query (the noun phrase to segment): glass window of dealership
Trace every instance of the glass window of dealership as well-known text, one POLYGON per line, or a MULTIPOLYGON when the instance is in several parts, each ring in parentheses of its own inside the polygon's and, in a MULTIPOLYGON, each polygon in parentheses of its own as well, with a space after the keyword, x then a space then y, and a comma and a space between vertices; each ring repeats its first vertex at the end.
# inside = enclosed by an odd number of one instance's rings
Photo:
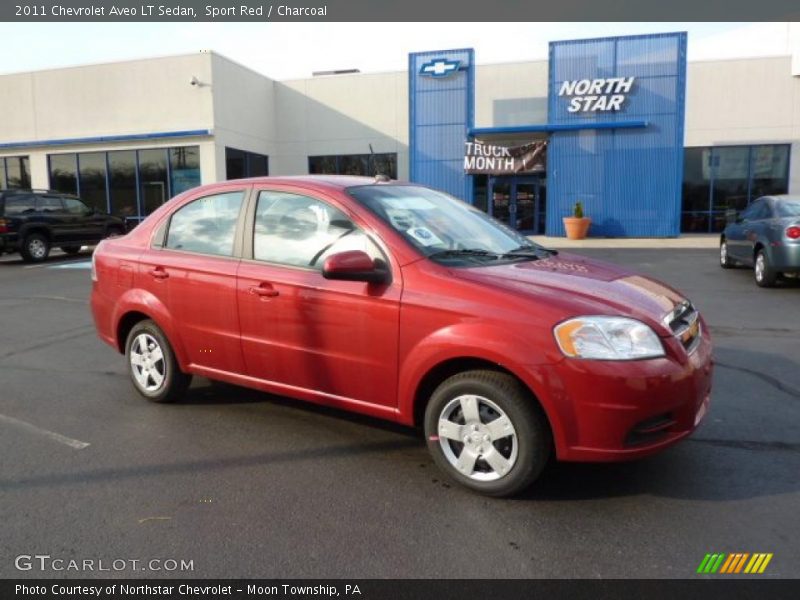
POLYGON ((89 205, 102 211, 131 219, 137 219, 150 213, 170 198, 200 184, 199 146, 179 146, 179 147, 102 151, 56 154, 48 155, 48 170, 51 189, 79 196, 89 205))
POLYGON ((702 147, 690 147, 684 149, 684 170, 682 190, 682 212, 681 231, 686 232, 719 232, 725 227, 730 210, 740 211, 760 196, 786 193, 788 189, 789 173, 790 144, 763 144, 757 145, 702 147))
MULTIPOLYGON (((48 155, 50 189, 78 195, 91 206, 124 217, 146 216, 168 199, 200 183, 198 146, 183 146, 169 148, 57 154, 48 155)), ((788 193, 791 145, 787 144, 685 147, 682 192, 681 231, 687 233, 719 232, 725 227, 729 210, 740 211, 761 195, 788 193)), ((371 175, 382 173, 394 178, 397 174, 397 154, 308 156, 309 172, 315 174, 338 174, 371 175)), ((268 156, 226 148, 227 179, 268 174, 268 156)), ((500 182, 493 188, 493 203, 489 207, 487 176, 475 176, 473 204, 502 218, 507 217, 511 182, 500 182)), ((534 187, 541 198, 538 218, 520 219, 519 230, 539 233, 543 231, 546 180, 542 177, 519 182, 520 206, 533 203, 534 187)), ((0 157, 0 189, 30 187, 29 156, 0 157)), ((527 214, 523 206, 519 215, 527 214)))

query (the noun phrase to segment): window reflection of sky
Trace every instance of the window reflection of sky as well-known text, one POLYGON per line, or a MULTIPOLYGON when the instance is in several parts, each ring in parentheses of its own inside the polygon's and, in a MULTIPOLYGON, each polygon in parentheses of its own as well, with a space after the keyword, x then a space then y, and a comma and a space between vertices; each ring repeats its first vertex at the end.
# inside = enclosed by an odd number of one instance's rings
POLYGON ((319 268, 330 254, 347 250, 367 250, 367 240, 363 232, 354 229, 348 217, 341 211, 320 201, 304 196, 279 192, 262 192, 259 196, 255 220, 254 259, 282 264, 307 267, 313 262, 319 268))
POLYGON ((228 256, 232 255, 236 224, 243 196, 242 192, 232 192, 201 198, 183 207, 174 214, 170 223, 166 247, 176 249, 208 254, 228 256))

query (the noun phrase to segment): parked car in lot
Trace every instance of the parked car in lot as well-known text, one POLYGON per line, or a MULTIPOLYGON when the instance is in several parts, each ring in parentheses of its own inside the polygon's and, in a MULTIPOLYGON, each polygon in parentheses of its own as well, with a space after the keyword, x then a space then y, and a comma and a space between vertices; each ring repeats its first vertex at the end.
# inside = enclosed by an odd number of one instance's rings
POLYGON ((421 427, 435 462, 456 480, 475 491, 497 496, 514 494, 535 480, 550 457, 571 461, 617 461, 650 455, 691 434, 708 409, 712 375, 711 341, 701 316, 684 296, 664 284, 611 265, 542 248, 462 201, 422 186, 362 178, 324 177, 244 179, 196 188, 166 203, 127 236, 103 241, 93 255, 91 307, 100 338, 125 355, 133 386, 142 396, 160 403, 179 399, 194 374, 421 427))
POLYGON ((0 191, 0 253, 18 251, 26 262, 40 262, 47 258, 52 247, 60 247, 66 254, 77 254, 83 245, 94 244, 111 235, 125 234, 125 224, 122 219, 90 208, 77 197, 49 190, 36 190, 14 189, 0 191))
POLYGON ((755 283, 762 287, 773 287, 781 275, 798 276, 800 272, 800 196, 778 195, 759 198, 738 215, 734 222, 728 224, 720 236, 720 263, 723 268, 730 268, 740 265, 753 267, 755 283))

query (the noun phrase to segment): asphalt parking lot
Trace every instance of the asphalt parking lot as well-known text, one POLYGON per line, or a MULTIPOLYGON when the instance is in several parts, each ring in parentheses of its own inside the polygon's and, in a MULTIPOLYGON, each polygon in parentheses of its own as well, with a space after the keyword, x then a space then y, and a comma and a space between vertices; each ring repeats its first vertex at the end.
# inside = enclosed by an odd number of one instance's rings
POLYGON ((509 500, 484 499, 449 483, 434 466, 418 433, 389 424, 197 379, 186 401, 175 405, 153 405, 141 399, 128 382, 123 359, 96 338, 88 307, 88 254, 76 259, 57 258, 31 268, 9 255, 0 264, 0 577, 106 577, 110 573, 17 571, 14 557, 41 553, 66 560, 192 560, 192 572, 124 571, 110 575, 148 577, 511 577, 693 577, 706 552, 774 552, 764 577, 797 577, 800 556, 800 284, 768 290, 756 288, 749 270, 722 271, 713 250, 583 249, 577 252, 631 266, 671 283, 693 299, 711 325, 718 360, 711 412, 693 438, 655 457, 635 463, 608 465, 565 464, 549 466, 540 482, 522 497, 509 500))

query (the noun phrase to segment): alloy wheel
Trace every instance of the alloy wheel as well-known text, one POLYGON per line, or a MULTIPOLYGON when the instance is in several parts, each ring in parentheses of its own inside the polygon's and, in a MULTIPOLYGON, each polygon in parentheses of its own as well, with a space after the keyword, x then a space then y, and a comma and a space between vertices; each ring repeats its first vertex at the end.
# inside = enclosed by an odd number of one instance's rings
POLYGON ((130 353, 130 364, 133 375, 138 385, 147 392, 155 392, 161 388, 166 378, 166 364, 163 351, 158 342, 151 334, 141 333, 134 339, 130 353))
POLYGON ((461 474, 473 480, 482 482, 495 481, 507 475, 515 465, 518 455, 518 443, 516 431, 510 418, 499 406, 487 398, 475 395, 461 395, 451 400, 440 413, 438 424, 438 434, 440 446, 447 461, 461 474))

